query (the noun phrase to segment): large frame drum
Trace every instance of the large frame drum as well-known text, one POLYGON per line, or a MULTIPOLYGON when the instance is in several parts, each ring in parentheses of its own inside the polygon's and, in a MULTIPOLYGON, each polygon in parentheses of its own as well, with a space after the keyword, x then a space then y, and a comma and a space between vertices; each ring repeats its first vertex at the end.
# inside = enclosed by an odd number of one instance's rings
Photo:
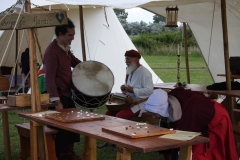
POLYGON ((112 72, 107 66, 102 63, 95 61, 87 61, 77 64, 72 73, 72 81, 74 86, 77 90, 73 91, 73 99, 76 104, 81 106, 85 108, 92 109, 100 107, 106 103, 109 98, 112 88, 114 84, 114 76, 112 72))

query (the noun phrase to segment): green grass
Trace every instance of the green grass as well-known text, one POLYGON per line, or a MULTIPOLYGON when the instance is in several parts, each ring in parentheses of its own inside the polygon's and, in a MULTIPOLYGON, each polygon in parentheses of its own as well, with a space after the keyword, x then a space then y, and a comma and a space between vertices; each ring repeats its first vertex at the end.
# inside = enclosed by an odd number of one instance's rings
MULTIPOLYGON (((153 56, 143 55, 144 58, 149 65, 160 78, 165 82, 176 82, 177 80, 177 56, 153 56)), ((205 63, 202 57, 194 56, 189 55, 189 61, 190 79, 190 83, 195 84, 204 84, 206 85, 213 84, 213 81, 205 63)), ((185 61, 185 57, 181 55, 180 70, 180 81, 183 82, 187 82, 186 67, 185 61)))
MULTIPOLYGON (((177 66, 177 56, 150 56, 144 55, 143 57, 147 62, 153 69, 158 76, 165 82, 176 82, 177 66)), ((205 64, 202 57, 189 56, 190 73, 191 79, 191 83, 202 84, 212 84, 213 82, 205 64), (191 70, 194 68, 202 69, 200 70, 191 70)), ((9 114, 9 126, 10 132, 11 152, 11 156, 12 160, 20 159, 20 145, 19 138, 15 124, 28 122, 28 120, 18 116, 18 112, 23 112, 23 110, 19 111, 12 111, 8 112, 9 114)), ((97 155, 99 160, 112 160, 116 159, 116 152, 111 146, 106 148, 100 149, 97 150, 97 155)), ((132 160, 163 160, 162 156, 158 152, 149 153, 145 154, 141 153, 132 153, 132 160)), ((5 158, 4 154, 3 141, 3 134, 0 130, 0 160, 4 160, 5 158)), ((79 156, 82 154, 83 144, 83 136, 81 136, 81 142, 75 144, 75 150, 79 156)), ((181 82, 186 81, 186 77, 185 70, 181 70, 180 77, 181 82)), ((105 114, 106 107, 102 107, 94 112, 105 114)), ((185 68, 185 59, 183 56, 181 59, 181 68, 185 68)), ((100 144, 104 142, 98 141, 96 143, 100 144)), ((2 123, 0 123, 0 127, 2 130, 2 123)), ((0 120, 2 120, 1 116, 0 120)))
MULTIPOLYGON (((177 68, 177 56, 172 56, 154 55, 155 56, 147 55, 143 55, 144 59, 146 60, 153 70, 156 68, 170 68, 172 69, 177 68)), ((189 61, 189 68, 192 69, 196 68, 201 69, 207 69, 207 67, 202 57, 189 55, 188 59, 189 61)), ((180 68, 186 68, 186 65, 185 56, 180 56, 180 68)))

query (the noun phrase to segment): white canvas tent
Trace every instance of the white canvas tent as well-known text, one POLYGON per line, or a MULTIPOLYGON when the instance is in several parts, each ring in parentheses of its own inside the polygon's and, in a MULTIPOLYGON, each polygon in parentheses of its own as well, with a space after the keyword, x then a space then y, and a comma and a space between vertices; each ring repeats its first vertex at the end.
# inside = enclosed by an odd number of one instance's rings
MULTIPOLYGON (((34 0, 30 2, 42 5, 46 5, 58 3, 65 4, 68 6, 76 5, 106 6, 122 8, 126 8, 141 7, 151 12, 161 15, 165 16, 165 10, 166 6, 173 6, 177 5, 179 9, 179 21, 187 23, 191 29, 199 45, 201 51, 212 76, 215 82, 225 81, 225 78, 217 76, 218 73, 225 73, 224 57, 222 24, 221 15, 221 4, 220 0, 181 0, 165 1, 157 0, 153 1, 143 0, 132 0, 131 2, 126 0, 119 1, 103 0, 105 1, 91 0, 86 1, 84 0, 52 0, 46 1, 42 0, 40 1, 34 0)), ((240 34, 238 26, 240 25, 240 21, 238 17, 240 17, 239 8, 240 10, 239 2, 235 0, 226 0, 227 20, 228 29, 229 49, 229 56, 238 56, 240 48, 239 41, 240 34)), ((99 44, 104 46, 104 42, 100 39, 100 31, 98 28, 96 32, 97 34, 98 40, 92 43, 90 36, 89 35, 88 44, 99 44)), ((100 22, 100 18, 96 18, 96 22, 104 24, 100 27, 106 31, 110 30, 106 26, 106 21, 102 13, 102 22, 100 22)), ((10 0, 1 4, 1 10, 3 10, 9 6, 15 3, 15 0, 10 0)), ((92 58, 96 55, 101 55, 96 53, 92 47, 88 47, 92 58)), ((116 26, 116 28, 121 28, 123 34, 118 35, 126 35, 119 23, 116 26)), ((86 25, 86 33, 88 28, 86 18, 84 18, 86 25)), ((77 45, 80 51, 81 50, 79 46, 80 41, 77 45)), ((102 39, 106 40, 106 36, 104 38, 102 35, 102 39)), ((95 11, 99 10, 99 14, 101 9, 100 8, 95 11)), ((123 40, 118 39, 120 43, 123 40)), ((62 8, 66 8, 63 4, 62 8)), ((108 15, 111 12, 107 11, 108 15)), ((77 39, 74 43, 78 42, 77 39)), ((91 24, 90 27, 94 27, 91 24)), ((111 32, 115 34, 117 32, 111 32)), ((104 32, 101 33, 106 35, 104 32)), ((110 20, 110 16, 108 19, 110 20)), ((114 48, 114 52, 116 51, 114 48)))
MULTIPOLYGON (((220 73, 225 73, 224 57, 223 38, 222 24, 221 13, 221 0, 170 0, 172 1, 154 0, 150 1, 144 0, 140 0, 124 1, 126 0, 119 1, 103 0, 105 1, 91 0, 86 1, 84 0, 50 0, 48 1, 68 4, 72 4, 77 5, 81 4, 102 5, 112 6, 122 8, 126 8, 141 7, 151 12, 164 16, 166 15, 165 10, 166 6, 178 6, 179 10, 179 22, 186 22, 190 27, 199 45, 201 51, 212 76, 215 82, 223 81, 226 79, 223 77, 218 77, 217 74, 220 73)), ((240 8, 239 1, 235 0, 226 0, 227 24, 228 28, 229 50, 229 56, 238 56, 240 48, 239 41, 240 32, 239 31, 240 19, 239 21, 240 13, 240 8)))
MULTIPOLYGON (((124 57, 125 50, 136 49, 122 27, 111 7, 106 7, 104 13, 104 8, 98 6, 96 7, 85 7, 83 10, 84 28, 85 36, 85 40, 86 56, 87 60, 95 60, 103 63, 109 67, 114 74, 115 80, 114 86, 111 92, 117 92, 120 90, 119 86, 123 84, 125 79, 125 69, 126 67, 124 57)), ((69 9, 67 12, 67 16, 74 22, 76 31, 75 38, 71 45, 71 49, 76 57, 82 60, 81 35, 80 37, 79 6, 67 5, 68 6, 60 5, 52 5, 51 8, 52 10, 57 9, 69 9)), ((15 45, 15 33, 11 40, 9 50, 6 51, 7 53, 4 58, 2 58, 8 43, 12 30, 4 31, 0 39, 0 59, 3 60, 2 65, 7 66, 13 66, 15 63, 15 56, 16 52, 15 45)), ((54 37, 54 27, 50 27, 48 28, 38 28, 38 34, 39 38, 43 52, 54 37)), ((28 46, 28 37, 27 32, 19 31, 19 43, 21 44, 19 57, 22 51, 28 46)), ((151 72, 153 76, 153 83, 161 83, 162 81, 152 70, 144 60, 145 59, 141 59, 141 64, 148 68, 151 72)), ((49 2, 43 3, 43 1, 30 1, 36 5, 49 4, 54 4, 49 2)), ((15 3, 15 0, 11 0, 8 2, 8 7, 15 3)), ((7 9, 1 6, 0 11, 7 9)), ((44 6, 45 8, 49 8, 49 6, 44 6)), ((20 56, 18 61, 19 63, 20 56)))

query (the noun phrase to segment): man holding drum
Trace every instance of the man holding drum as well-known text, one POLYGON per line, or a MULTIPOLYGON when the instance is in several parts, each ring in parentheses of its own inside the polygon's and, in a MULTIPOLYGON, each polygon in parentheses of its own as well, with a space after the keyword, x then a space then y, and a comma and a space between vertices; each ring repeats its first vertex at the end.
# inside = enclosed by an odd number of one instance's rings
MULTIPOLYGON (((135 50, 130 50, 125 52, 125 59, 127 67, 126 69, 127 71, 126 82, 125 84, 121 86, 121 91, 125 94, 130 96, 136 101, 140 101, 149 97, 153 92, 153 88, 154 88, 152 80, 152 76, 150 72, 144 67, 140 64, 139 60, 140 60, 141 56, 139 52, 135 50)), ((144 103, 140 103, 140 104, 134 106, 130 109, 118 111, 108 111, 107 110, 106 115, 115 116, 119 118, 121 118, 131 120, 134 116, 138 116, 140 112, 144 107, 144 103)))
MULTIPOLYGON (((70 48, 71 43, 74 38, 75 33, 75 29, 74 25, 72 21, 68 19, 68 25, 58 26, 55 29, 55 33, 57 37, 50 43, 46 50, 45 54, 44 59, 46 70, 46 80, 45 78, 46 88, 47 91, 50 95, 50 101, 53 102, 58 103, 55 108, 57 109, 70 108, 75 108, 75 104, 71 98, 72 95, 71 90, 71 67, 75 67, 75 66, 82 61, 78 59, 71 53, 70 48)), ((79 134, 74 133, 60 129, 59 128, 57 133, 55 141, 56 149, 56 153, 59 160, 67 159, 72 160, 80 160, 81 158, 76 155, 73 150, 74 142, 79 142, 80 138, 79 134)))

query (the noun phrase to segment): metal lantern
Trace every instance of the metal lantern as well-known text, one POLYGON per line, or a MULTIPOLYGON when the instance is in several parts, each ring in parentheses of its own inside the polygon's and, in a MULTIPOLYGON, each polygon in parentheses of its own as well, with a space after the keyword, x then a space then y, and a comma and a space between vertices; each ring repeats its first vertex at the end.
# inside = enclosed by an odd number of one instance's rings
POLYGON ((178 21, 178 10, 179 10, 177 6, 175 8, 173 7, 167 7, 166 10, 166 27, 178 27, 177 23, 178 21))

